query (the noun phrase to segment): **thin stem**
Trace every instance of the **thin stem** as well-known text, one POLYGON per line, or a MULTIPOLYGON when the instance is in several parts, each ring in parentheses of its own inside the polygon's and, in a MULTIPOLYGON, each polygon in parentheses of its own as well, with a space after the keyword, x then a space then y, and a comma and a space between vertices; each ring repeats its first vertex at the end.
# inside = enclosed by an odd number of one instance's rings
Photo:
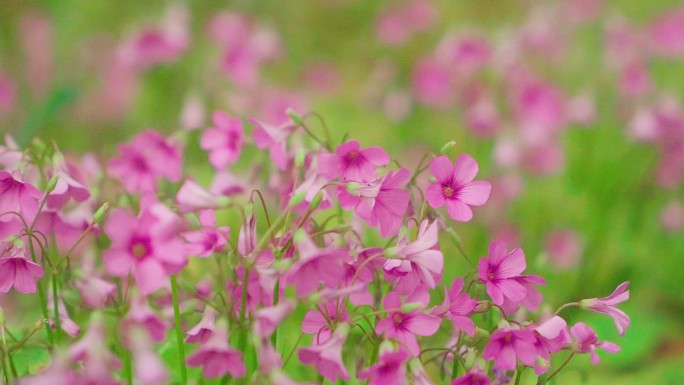
POLYGON ((179 356, 179 363, 181 371, 181 384, 183 385, 187 384, 187 370, 185 360, 185 353, 184 344, 183 333, 181 325, 181 317, 179 308, 178 297, 178 292, 176 279, 176 275, 171 275, 170 279, 171 285, 173 304, 175 325, 177 341, 179 356))
POLYGON ((55 343, 59 343, 61 335, 61 323, 59 313, 58 291, 57 280, 57 275, 56 271, 53 271, 52 278, 52 283, 53 305, 53 313, 55 325, 55 343))
POLYGON ((546 381, 548 382, 549 381, 555 376, 563 369, 564 369, 573 357, 574 357, 575 353, 571 353, 567 358, 561 365, 561 366, 557 369, 550 375, 549 376, 546 381))

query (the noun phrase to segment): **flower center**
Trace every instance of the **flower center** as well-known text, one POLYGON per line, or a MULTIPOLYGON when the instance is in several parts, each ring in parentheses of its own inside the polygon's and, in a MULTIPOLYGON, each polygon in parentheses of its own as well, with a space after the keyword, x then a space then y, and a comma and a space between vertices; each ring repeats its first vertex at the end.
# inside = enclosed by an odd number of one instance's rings
POLYGON ((347 159, 350 160, 356 160, 360 155, 358 151, 352 151, 347 154, 347 159))
POLYGON ((399 313, 395 313, 392 319, 393 319, 394 324, 397 325, 401 324, 403 322, 403 318, 402 314, 399 313))
POLYGON ((130 252, 135 258, 139 260, 144 258, 148 256, 151 252, 151 248, 148 241, 144 239, 135 239, 131 244, 130 248, 130 252))
POLYGON ((450 198, 454 195, 454 190, 452 187, 448 186, 444 186, 443 188, 443 192, 445 196, 445 197, 450 198))

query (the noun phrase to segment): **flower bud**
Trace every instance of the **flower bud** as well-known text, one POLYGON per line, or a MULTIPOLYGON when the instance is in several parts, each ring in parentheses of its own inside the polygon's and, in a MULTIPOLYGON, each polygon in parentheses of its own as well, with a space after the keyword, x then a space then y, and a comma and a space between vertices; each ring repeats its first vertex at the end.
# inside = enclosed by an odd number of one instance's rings
POLYGON ((110 203, 106 202, 100 206, 94 214, 93 217, 93 222, 96 223, 100 223, 103 219, 105 213, 108 209, 109 208, 109 204, 110 203))
POLYGON ((54 175, 50 180, 47 186, 46 191, 48 194, 52 192, 56 187, 57 182, 58 184, 59 177, 58 175, 54 175))
POLYGON ((303 202, 306 196, 306 191, 302 191, 298 193, 293 195, 292 196, 288 204, 291 208, 303 202))
POLYGON ((300 125, 304 125, 304 123, 303 119, 297 112, 290 108, 288 108, 285 112, 292 120, 295 124, 300 125))
POLYGON ((400 309, 402 313, 410 313, 420 309, 423 307, 423 304, 418 302, 409 302, 411 303, 406 303, 402 305, 400 309))
POLYGON ((452 140, 443 145, 439 151, 440 154, 445 154, 452 148, 456 145, 456 141, 454 140, 452 140))

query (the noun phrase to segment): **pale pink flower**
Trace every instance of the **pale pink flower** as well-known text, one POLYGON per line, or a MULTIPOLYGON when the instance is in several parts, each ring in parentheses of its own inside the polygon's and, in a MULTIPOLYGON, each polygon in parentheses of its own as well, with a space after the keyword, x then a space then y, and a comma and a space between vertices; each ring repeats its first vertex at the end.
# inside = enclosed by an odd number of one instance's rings
POLYGON ((424 313, 423 310, 429 303, 429 295, 427 291, 418 289, 406 298, 405 303, 416 303, 420 305, 418 309, 405 312, 401 310, 402 304, 400 296, 395 292, 388 293, 383 300, 383 305, 387 313, 387 317, 380 320, 376 326, 376 333, 383 334, 389 338, 396 338, 402 347, 413 356, 418 356, 420 348, 415 335, 428 336, 435 334, 439 328, 441 322, 440 318, 431 314, 424 313))
POLYGON ((273 126, 251 118, 250 123, 256 127, 252 134, 256 145, 260 149, 269 148, 270 157, 274 164, 281 170, 285 170, 287 166, 288 156, 286 146, 287 139, 296 128, 291 122, 287 122, 278 126, 273 126))
POLYGON ((241 119, 233 118, 223 111, 215 111, 212 116, 214 126, 208 128, 202 135, 200 143, 201 148, 209 152, 209 159, 212 166, 217 169, 223 169, 229 164, 233 164, 238 160, 243 144, 243 125, 241 119))
POLYGON ((430 164, 430 169, 438 181, 428 186, 425 192, 428 204, 433 208, 437 208, 446 204, 449 215, 454 220, 467 222, 471 220, 473 215, 470 206, 480 206, 486 204, 491 191, 491 184, 486 181, 472 181, 479 170, 477 163, 469 154, 461 154, 454 164, 444 155, 435 158, 430 164))
POLYGON ((0 243, 0 248, 2 248, 2 253, 0 257, 0 293, 7 293, 13 287, 18 292, 27 294, 36 292, 36 279, 40 279, 44 274, 43 268, 39 265, 27 259, 23 250, 18 249, 7 243, 4 244, 0 243))
MULTIPOLYGON (((421 224, 416 240, 407 244, 405 240, 396 247, 391 250, 392 258, 387 260, 384 264, 383 268, 385 272, 402 277, 409 275, 415 275, 415 281, 425 283, 430 289, 435 288, 442 275, 444 266, 444 257, 442 253, 438 248, 438 237, 437 220, 430 224, 428 220, 424 220, 421 224)), ((412 290, 412 288, 404 288, 402 291, 412 290)))
POLYGON ((600 348, 609 353, 615 353, 620 351, 620 347, 613 343, 606 341, 599 342, 596 334, 593 329, 581 322, 579 322, 570 328, 570 333, 574 339, 572 346, 573 351, 579 353, 590 353, 591 357, 591 361, 593 365, 597 365, 600 361, 597 353, 596 352, 596 348, 600 348))
POLYGON ((368 181, 376 179, 376 168, 385 166, 389 163, 390 159, 387 153, 381 147, 369 147, 361 149, 358 141, 352 140, 339 145, 334 154, 330 153, 322 153, 318 155, 318 169, 320 174, 329 179, 339 179, 343 181, 368 181))
POLYGON ((626 290, 630 282, 624 282, 616 288, 612 294, 607 297, 599 298, 584 299, 580 301, 580 306, 585 309, 608 315, 612 318, 620 335, 623 336, 630 325, 630 318, 621 310, 617 308, 617 305, 629 299, 629 290, 626 290))
POLYGON ((298 354, 299 360, 306 365, 315 365, 319 373, 325 378, 334 383, 339 378, 349 380, 349 375, 342 359, 342 349, 346 339, 349 329, 348 324, 341 324, 328 340, 321 344, 315 345, 305 348, 299 349, 298 354))
POLYGON ((533 333, 528 330, 520 330, 509 328, 494 332, 491 336, 490 341, 483 351, 483 358, 494 361, 494 366, 501 370, 515 370, 517 366, 517 358, 526 365, 530 366, 534 365, 538 352, 535 346, 536 339, 533 333))
POLYGON ((229 346, 228 341, 228 336, 224 327, 217 327, 209 339, 203 342, 197 350, 187 358, 186 362, 189 367, 203 367, 203 376, 208 379, 215 378, 229 374, 235 378, 240 378, 244 376, 246 372, 246 368, 243 362, 243 354, 229 346))
POLYGON ((202 317, 199 323, 193 327, 193 328, 186 332, 185 342, 189 343, 204 342, 208 340, 210 336, 214 333, 217 313, 211 306, 206 306, 202 317))

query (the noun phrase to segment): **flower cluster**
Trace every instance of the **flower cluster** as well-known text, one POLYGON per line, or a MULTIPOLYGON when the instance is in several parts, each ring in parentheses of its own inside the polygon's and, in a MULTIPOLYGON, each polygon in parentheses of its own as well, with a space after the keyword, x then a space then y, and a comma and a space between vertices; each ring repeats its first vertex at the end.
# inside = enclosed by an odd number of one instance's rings
POLYGON ((585 299, 563 305, 553 314, 543 311, 539 286, 548 284, 541 276, 526 273, 525 252, 494 239, 478 264, 458 272, 446 271, 445 260, 471 258, 448 251, 451 240, 460 242, 455 225, 473 220, 475 207, 486 205, 493 185, 478 177, 478 162, 465 152, 451 159, 452 144, 436 154, 428 154, 412 169, 401 165, 381 147, 365 147, 355 139, 336 143, 315 136, 311 116, 288 110, 289 120, 275 127, 252 118, 248 124, 219 110, 213 114, 214 124, 200 133, 179 131, 168 138, 153 130, 141 131, 106 162, 62 155, 55 147, 38 142, 23 150, 8 142, 3 150, 17 155, 0 174, 0 292, 15 291, 36 296, 42 307, 42 321, 20 337, 13 325, 1 324, 2 332, 17 337, 3 340, 3 374, 6 381, 18 380, 12 358, 30 343, 54 352, 51 365, 33 376, 18 381, 23 384, 85 383, 95 384, 187 382, 192 370, 203 378, 246 379, 255 383, 281 385, 309 381, 365 379, 371 384, 439 384, 448 376, 452 384, 505 384, 529 368, 545 384, 563 368, 554 357, 590 354, 592 363, 598 363, 597 347, 614 354, 620 347, 600 339, 586 323, 567 324, 561 310, 573 306, 611 316, 622 336, 631 321, 617 306, 629 298, 626 282, 608 297, 585 299), (210 180, 192 178, 183 161, 188 143, 198 143, 208 159, 210 180), (240 175, 236 166, 249 152, 256 175, 240 175), (156 345, 173 347, 170 368, 156 345), (295 364, 312 370, 292 372, 295 364))

